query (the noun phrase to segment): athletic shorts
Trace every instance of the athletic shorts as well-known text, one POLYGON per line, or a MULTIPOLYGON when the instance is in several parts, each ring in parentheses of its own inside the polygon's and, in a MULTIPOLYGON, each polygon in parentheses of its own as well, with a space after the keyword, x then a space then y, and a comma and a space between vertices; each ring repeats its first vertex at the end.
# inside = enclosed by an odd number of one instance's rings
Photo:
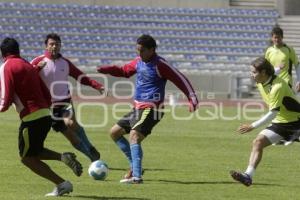
POLYGON ((63 118, 66 116, 72 117, 70 116, 72 116, 74 112, 72 103, 67 101, 65 102, 61 102, 53 103, 52 108, 51 106, 52 116, 52 127, 54 131, 59 132, 64 132, 68 128, 65 123, 63 118))
POLYGON ((21 122, 21 124, 19 128, 19 139, 18 143, 19 149, 19 154, 21 157, 32 156, 36 156, 38 155, 43 151, 44 147, 44 142, 51 127, 51 119, 50 115, 45 117, 39 118, 39 119, 27 122, 21 122))
POLYGON ((273 123, 264 130, 261 133, 267 137, 270 141, 271 143, 275 143, 283 139, 287 141, 289 141, 298 136, 299 138, 300 128, 300 119, 299 121, 287 123, 273 123))
POLYGON ((163 112, 158 111, 151 108, 147 108, 145 109, 134 109, 130 112, 123 116, 123 118, 117 122, 118 125, 124 129, 125 129, 126 133, 128 133, 132 130, 136 130, 145 136, 150 135, 153 128, 162 118, 164 114, 163 112))

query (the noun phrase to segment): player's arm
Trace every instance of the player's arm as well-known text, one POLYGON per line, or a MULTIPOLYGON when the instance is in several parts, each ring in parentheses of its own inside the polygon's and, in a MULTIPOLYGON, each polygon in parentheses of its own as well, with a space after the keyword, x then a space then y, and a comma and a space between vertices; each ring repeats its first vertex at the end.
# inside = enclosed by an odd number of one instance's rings
POLYGON ((1 93, 0 100, 0 112, 5 112, 9 108, 13 101, 14 91, 14 82, 13 78, 12 73, 9 67, 7 66, 9 63, 5 64, 0 70, 0 95, 1 93))
POLYGON ((300 66, 299 62, 298 57, 295 52, 294 48, 290 47, 289 46, 290 52, 289 59, 291 60, 295 68, 296 76, 297 80, 296 81, 295 88, 297 92, 300 92, 300 66))
POLYGON ((188 99, 189 101, 189 108, 190 112, 192 112, 196 110, 198 105, 198 99, 196 94, 191 84, 187 78, 180 72, 176 69, 172 67, 166 62, 162 61, 162 63, 158 64, 157 67, 159 74, 161 77, 171 81, 173 83, 183 92, 188 99))
POLYGON ((295 64, 296 77, 297 79, 295 87, 297 92, 300 92, 300 64, 299 62, 296 66, 295 64))
POLYGON ((284 96, 285 93, 285 89, 283 89, 281 84, 276 84, 278 85, 274 85, 271 90, 269 96, 269 100, 268 104, 269 108, 269 112, 262 117, 258 120, 250 124, 244 124, 240 126, 237 130, 238 132, 242 134, 250 131, 272 121, 276 116, 280 110, 280 108, 282 104, 282 100, 284 96))
POLYGON ((279 111, 275 109, 273 110, 272 110, 267 113, 258 120, 250 124, 243 124, 239 127, 238 127, 237 131, 242 134, 248 132, 252 131, 254 129, 259 127, 263 125, 271 122, 276 116, 279 111))
POLYGON ((30 62, 35 70, 39 72, 41 69, 45 67, 47 63, 43 60, 44 58, 44 56, 40 56, 36 58, 35 58, 30 62))
POLYGON ((76 80, 80 82, 81 84, 89 86, 97 90, 102 94, 104 90, 104 86, 100 83, 95 80, 94 80, 90 78, 80 70, 70 61, 66 59, 65 59, 69 64, 69 75, 75 79, 76 80))
POLYGON ((137 59, 135 59, 121 67, 113 65, 106 65, 98 66, 97 69, 98 72, 104 74, 109 74, 116 77, 124 77, 128 78, 135 74, 136 72, 136 65, 138 61, 138 57, 137 59))

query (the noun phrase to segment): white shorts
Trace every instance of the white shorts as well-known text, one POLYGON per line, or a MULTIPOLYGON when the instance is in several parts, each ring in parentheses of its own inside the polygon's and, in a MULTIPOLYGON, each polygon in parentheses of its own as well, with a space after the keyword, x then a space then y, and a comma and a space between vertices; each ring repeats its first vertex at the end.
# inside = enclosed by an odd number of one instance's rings
POLYGON ((284 139, 283 137, 273 131, 268 129, 266 129, 262 130, 259 134, 263 135, 271 142, 269 143, 275 144, 279 142, 279 141, 284 139))

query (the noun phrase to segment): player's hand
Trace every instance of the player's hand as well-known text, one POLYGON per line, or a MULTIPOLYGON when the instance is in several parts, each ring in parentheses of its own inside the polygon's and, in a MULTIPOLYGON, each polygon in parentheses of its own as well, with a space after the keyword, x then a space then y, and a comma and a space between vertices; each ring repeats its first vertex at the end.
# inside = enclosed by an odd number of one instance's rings
POLYGON ((97 72, 105 74, 105 70, 108 66, 103 65, 101 66, 96 67, 97 71, 97 72))
POLYGON ((101 95, 104 94, 105 94, 106 97, 107 95, 107 93, 104 87, 100 87, 98 90, 101 95))
POLYGON ((238 127, 237 132, 241 133, 242 134, 249 132, 254 129, 251 124, 242 124, 242 125, 238 127))
POLYGON ((97 71, 97 72, 102 73, 102 68, 101 70, 102 66, 98 66, 96 67, 97 71))
POLYGON ((296 82, 295 88, 296 90, 296 92, 300 92, 300 82, 296 82))
POLYGON ((189 111, 192 112, 196 111, 198 108, 198 100, 196 95, 192 96, 191 95, 189 102, 189 111))
POLYGON ((283 64, 279 64, 281 65, 278 65, 274 67, 275 72, 275 76, 276 75, 280 74, 281 70, 286 66, 283 64))
POLYGON ((41 61, 36 65, 41 69, 43 69, 46 65, 47 63, 45 61, 41 61))

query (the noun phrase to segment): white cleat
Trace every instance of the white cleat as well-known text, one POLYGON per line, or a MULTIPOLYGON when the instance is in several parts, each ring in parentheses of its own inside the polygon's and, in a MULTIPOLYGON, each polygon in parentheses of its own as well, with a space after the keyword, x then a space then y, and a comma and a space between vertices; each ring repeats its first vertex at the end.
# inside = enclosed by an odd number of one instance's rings
POLYGON ((73 191, 73 187, 71 183, 68 181, 64 181, 64 182, 56 186, 52 192, 51 193, 47 193, 45 196, 47 197, 52 196, 61 196, 65 194, 67 194, 73 191))
POLYGON ((142 178, 134 177, 130 177, 132 178, 127 178, 120 180, 120 183, 129 184, 142 184, 143 183, 143 179, 142 178))

